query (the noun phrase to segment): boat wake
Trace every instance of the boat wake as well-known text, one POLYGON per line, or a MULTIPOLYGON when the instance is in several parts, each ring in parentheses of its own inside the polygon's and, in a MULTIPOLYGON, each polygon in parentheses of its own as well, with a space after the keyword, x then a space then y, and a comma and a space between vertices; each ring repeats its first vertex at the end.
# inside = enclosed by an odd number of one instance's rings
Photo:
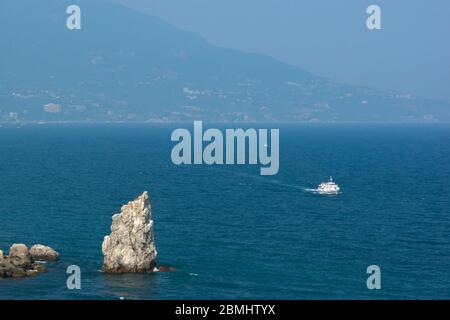
MULTIPOLYGON (((242 172, 237 172, 233 171, 214 168, 216 170, 232 174, 243 177, 250 178, 259 182, 263 184, 269 184, 281 187, 298 190, 308 193, 318 194, 325 195, 336 195, 341 193, 339 186, 333 182, 332 178, 331 176, 329 182, 325 182, 320 184, 317 188, 310 188, 303 186, 285 183, 280 181, 276 179, 269 179, 266 177, 246 173, 242 172)), ((240 182, 238 186, 251 186, 251 183, 240 182)))
MULTIPOLYGON (((215 170, 233 174, 239 176, 247 178, 251 178, 251 179, 259 182, 262 184, 269 184, 286 188, 294 189, 304 191, 306 190, 305 186, 301 186, 292 184, 285 183, 275 179, 268 178, 263 176, 250 174, 242 172, 237 172, 230 170, 226 170, 214 168, 215 170)), ((252 184, 250 183, 240 182, 239 185, 242 186, 249 186, 252 184)))

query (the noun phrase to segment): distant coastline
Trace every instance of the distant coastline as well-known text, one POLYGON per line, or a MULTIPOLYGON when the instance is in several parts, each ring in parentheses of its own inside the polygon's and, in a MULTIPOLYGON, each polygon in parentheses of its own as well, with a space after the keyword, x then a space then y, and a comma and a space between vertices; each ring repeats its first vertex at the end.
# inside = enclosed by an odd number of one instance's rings
MULTIPOLYGON (((434 121, 430 122, 426 121, 350 121, 344 121, 340 122, 336 121, 289 121, 263 122, 255 121, 256 122, 240 121, 204 121, 208 124, 225 124, 258 125, 271 124, 278 125, 276 124, 297 125, 359 125, 357 124, 366 125, 423 125, 450 125, 450 121, 434 121)), ((32 121, 21 121, 17 122, 5 121, 0 121, 1 126, 15 127, 29 125, 169 125, 192 124, 192 121, 168 121, 164 122, 148 121, 36 121, 30 120, 32 121)))

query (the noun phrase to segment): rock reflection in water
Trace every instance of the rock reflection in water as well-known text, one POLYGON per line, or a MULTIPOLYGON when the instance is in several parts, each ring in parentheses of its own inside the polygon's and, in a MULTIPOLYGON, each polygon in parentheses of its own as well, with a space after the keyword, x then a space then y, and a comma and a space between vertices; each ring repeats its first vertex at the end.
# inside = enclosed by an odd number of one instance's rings
POLYGON ((131 273, 129 274, 111 275, 107 274, 103 274, 103 285, 106 294, 114 296, 114 297, 126 299, 141 299, 145 296, 145 299, 152 299, 153 294, 155 293, 154 289, 157 281, 157 274, 147 273, 131 273))

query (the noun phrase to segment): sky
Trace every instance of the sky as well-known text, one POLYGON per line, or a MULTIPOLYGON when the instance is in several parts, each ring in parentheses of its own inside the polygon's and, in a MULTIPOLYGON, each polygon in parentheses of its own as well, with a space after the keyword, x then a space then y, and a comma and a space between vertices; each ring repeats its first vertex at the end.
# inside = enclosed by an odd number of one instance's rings
POLYGON ((450 1, 446 0, 347 0, 343 1, 329 0, 114 0, 134 9, 159 17, 182 29, 191 31, 200 35, 212 44, 243 51, 267 54, 280 60, 303 68, 315 74, 345 83, 368 86, 385 90, 409 93, 420 97, 450 100, 450 1), (368 30, 366 26, 367 7, 372 4, 380 5, 382 30, 368 30))

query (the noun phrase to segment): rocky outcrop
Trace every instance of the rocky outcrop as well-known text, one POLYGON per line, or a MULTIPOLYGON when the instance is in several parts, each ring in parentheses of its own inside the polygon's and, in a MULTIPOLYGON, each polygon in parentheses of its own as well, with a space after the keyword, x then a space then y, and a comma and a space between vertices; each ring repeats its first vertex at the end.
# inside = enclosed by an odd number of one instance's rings
POLYGON ((35 260, 42 261, 55 261, 59 259, 59 254, 55 250, 50 247, 39 244, 38 244, 31 246, 30 253, 31 257, 35 260))
MULTIPOLYGON (((13 244, 9 250, 9 255, 6 257, 0 249, 0 278, 19 278, 23 277, 32 276, 38 273, 46 271, 46 268, 42 264, 35 262, 35 259, 26 245, 22 244, 13 244)), ((47 258, 51 256, 45 257, 41 256, 40 260, 55 261, 47 258)), ((55 251, 49 247, 45 247, 51 250, 47 252, 54 252, 58 256, 60 255, 55 251)))
POLYGON ((174 267, 162 265, 158 267, 157 270, 157 271, 162 272, 169 272, 177 270, 174 267))
POLYGON ((155 247, 151 209, 148 193, 144 192, 142 195, 122 207, 120 213, 113 215, 110 235, 105 237, 102 246, 102 251, 104 256, 103 271, 107 273, 126 273, 149 272, 155 271, 157 251, 155 247))
POLYGON ((10 248, 8 257, 10 262, 15 266, 19 268, 28 269, 31 267, 32 263, 32 259, 27 246, 23 244, 13 244, 10 248))

